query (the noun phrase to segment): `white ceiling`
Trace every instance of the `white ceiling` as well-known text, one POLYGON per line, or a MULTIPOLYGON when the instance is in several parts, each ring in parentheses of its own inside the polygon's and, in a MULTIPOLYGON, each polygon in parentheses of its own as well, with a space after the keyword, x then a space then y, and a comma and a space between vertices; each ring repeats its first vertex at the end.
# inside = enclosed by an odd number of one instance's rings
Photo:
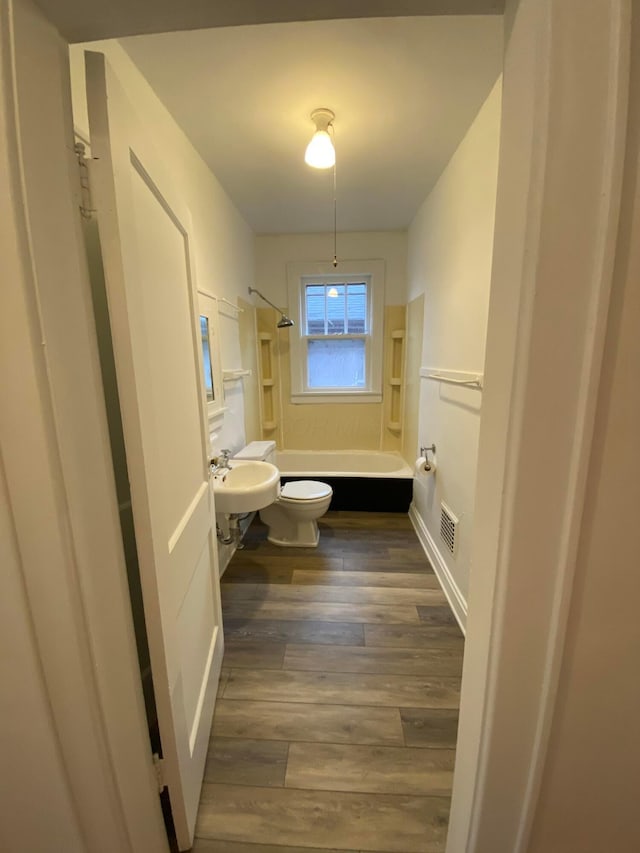
POLYGON ((502 18, 498 16, 455 16, 340 20, 244 26, 124 38, 121 42, 257 233, 286 233, 326 231, 333 227, 332 174, 311 169, 303 161, 304 150, 314 128, 308 116, 315 107, 328 107, 335 112, 339 231, 405 229, 458 145, 500 72, 502 59, 502 18))

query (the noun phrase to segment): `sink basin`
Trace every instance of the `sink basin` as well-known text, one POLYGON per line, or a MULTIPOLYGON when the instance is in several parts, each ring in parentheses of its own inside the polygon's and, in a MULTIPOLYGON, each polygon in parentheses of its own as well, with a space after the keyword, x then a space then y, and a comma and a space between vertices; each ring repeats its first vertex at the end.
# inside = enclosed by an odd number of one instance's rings
POLYGON ((232 460, 229 469, 224 469, 219 473, 214 474, 213 485, 216 513, 239 514, 251 512, 264 508, 274 502, 279 497, 280 475, 278 468, 264 461, 232 460))

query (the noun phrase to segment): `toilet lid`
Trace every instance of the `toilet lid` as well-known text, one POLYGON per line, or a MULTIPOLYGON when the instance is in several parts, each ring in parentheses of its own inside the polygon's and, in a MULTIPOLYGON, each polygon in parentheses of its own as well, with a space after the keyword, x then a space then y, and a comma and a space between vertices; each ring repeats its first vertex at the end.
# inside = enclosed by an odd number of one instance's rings
POLYGON ((302 480, 287 483, 281 487, 281 496, 288 499, 303 500, 320 499, 331 495, 332 491, 331 487, 325 483, 309 480, 302 480))

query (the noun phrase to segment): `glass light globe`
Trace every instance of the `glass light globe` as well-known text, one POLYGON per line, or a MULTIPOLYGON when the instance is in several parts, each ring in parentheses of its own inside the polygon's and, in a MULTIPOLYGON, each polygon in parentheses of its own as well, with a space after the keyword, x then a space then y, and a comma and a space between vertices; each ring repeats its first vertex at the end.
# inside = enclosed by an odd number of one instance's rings
POLYGON ((320 169, 324 169, 332 167, 335 162, 335 150, 332 141, 328 132, 323 130, 318 130, 313 136, 305 152, 305 162, 312 167, 320 169))

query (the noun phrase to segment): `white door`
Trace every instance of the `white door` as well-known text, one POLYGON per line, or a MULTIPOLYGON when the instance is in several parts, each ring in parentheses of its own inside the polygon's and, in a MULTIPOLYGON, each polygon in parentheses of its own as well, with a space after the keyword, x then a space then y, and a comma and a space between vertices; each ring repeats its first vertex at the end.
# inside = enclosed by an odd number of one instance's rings
POLYGON ((223 648, 214 513, 208 473, 208 438, 190 214, 176 195, 161 155, 161 144, 136 117, 123 89, 101 53, 86 53, 87 87, 92 157, 92 200, 97 210, 125 440, 146 621, 164 762, 163 773, 168 788, 180 850, 191 848, 223 648))

